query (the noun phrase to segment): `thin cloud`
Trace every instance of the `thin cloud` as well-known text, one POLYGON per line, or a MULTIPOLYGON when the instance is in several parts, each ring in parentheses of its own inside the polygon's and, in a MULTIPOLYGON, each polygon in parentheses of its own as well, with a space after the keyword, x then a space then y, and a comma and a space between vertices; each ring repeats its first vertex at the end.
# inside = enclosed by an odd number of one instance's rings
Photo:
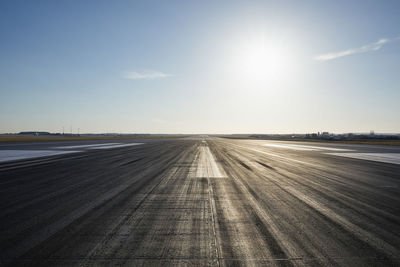
MULTIPOLYGON (((316 56, 312 59, 320 61, 325 61, 334 59, 355 54, 365 53, 367 52, 380 50, 384 45, 391 41, 391 40, 386 38, 382 38, 376 42, 365 45, 358 48, 352 48, 347 50, 336 52, 329 53, 316 56)), ((397 39, 399 38, 394 38, 397 39)))
POLYGON ((122 76, 122 77, 126 79, 137 80, 143 79, 144 80, 151 80, 165 78, 171 76, 173 76, 159 71, 150 70, 146 70, 144 71, 128 71, 123 73, 122 76))

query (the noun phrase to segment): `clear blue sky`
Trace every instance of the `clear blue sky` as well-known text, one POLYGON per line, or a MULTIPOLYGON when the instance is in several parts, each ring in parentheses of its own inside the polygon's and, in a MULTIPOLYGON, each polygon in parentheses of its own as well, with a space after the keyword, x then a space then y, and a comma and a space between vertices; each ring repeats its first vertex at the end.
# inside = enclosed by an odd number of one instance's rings
POLYGON ((211 133, 294 133, 318 131, 343 132, 400 132, 400 1, 103 1, 3 1, 0 6, 0 132, 16 132, 26 130, 44 130, 56 132, 73 127, 74 132, 79 128, 84 132, 211 133))

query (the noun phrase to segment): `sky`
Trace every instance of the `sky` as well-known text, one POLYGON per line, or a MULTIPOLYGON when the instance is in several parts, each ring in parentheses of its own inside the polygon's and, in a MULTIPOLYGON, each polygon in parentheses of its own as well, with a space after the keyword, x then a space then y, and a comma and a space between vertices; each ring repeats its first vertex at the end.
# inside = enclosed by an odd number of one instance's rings
POLYGON ((2 0, 0 4, 0 132, 39 131, 61 132, 64 126, 65 132, 96 133, 106 132, 121 133, 302 133, 325 131, 338 133, 363 132, 400 133, 400 1, 319 1, 61 1, 39 1, 2 0))

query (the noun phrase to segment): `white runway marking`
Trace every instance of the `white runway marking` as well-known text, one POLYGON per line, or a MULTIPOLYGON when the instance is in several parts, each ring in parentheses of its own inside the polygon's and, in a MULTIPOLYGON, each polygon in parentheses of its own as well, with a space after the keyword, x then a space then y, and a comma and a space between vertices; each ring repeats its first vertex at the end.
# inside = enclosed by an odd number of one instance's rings
POLYGON ((295 144, 264 144, 264 146, 268 146, 273 147, 291 149, 295 150, 312 151, 324 150, 335 151, 352 151, 354 150, 339 148, 324 147, 318 146, 301 145, 295 144))
POLYGON ((118 144, 114 145, 100 146, 91 147, 88 149, 108 149, 115 148, 126 147, 138 145, 142 145, 144 143, 131 143, 127 144, 118 144))
POLYGON ((322 150, 339 151, 353 151, 355 150, 341 148, 325 147, 318 146, 298 145, 292 145, 295 146, 306 147, 313 148, 318 150, 322 150))
POLYGON ((359 159, 375 161, 380 162, 396 164, 400 164, 400 153, 326 153, 326 154, 344 157, 359 159))
POLYGON ((192 178, 197 177, 197 178, 201 177, 218 178, 225 178, 226 176, 225 172, 221 169, 219 168, 217 163, 208 146, 203 146, 199 147, 199 153, 194 162, 189 173, 189 174, 192 178))
POLYGON ((274 147, 277 148, 281 148, 297 150, 310 151, 314 151, 317 149, 311 148, 301 147, 290 145, 271 144, 264 144, 264 146, 274 147))
POLYGON ((64 151, 44 150, 0 150, 0 162, 3 162, 17 160, 35 158, 42 157, 72 153, 81 152, 79 151, 64 151))
POLYGON ((66 146, 52 147, 55 149, 68 149, 83 148, 87 148, 99 146, 104 146, 120 144, 121 143, 99 143, 101 144, 84 145, 80 145, 66 146))

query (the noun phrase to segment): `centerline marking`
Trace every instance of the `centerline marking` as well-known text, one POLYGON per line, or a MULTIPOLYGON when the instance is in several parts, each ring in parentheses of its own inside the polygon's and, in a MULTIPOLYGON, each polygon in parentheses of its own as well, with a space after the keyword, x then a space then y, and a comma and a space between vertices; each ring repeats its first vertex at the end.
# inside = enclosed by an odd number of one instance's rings
POLYGON ((189 174, 192 178, 208 177, 211 178, 226 178, 227 176, 222 168, 218 166, 218 165, 215 159, 208 146, 203 145, 198 148, 199 150, 197 155, 190 169, 189 174))

